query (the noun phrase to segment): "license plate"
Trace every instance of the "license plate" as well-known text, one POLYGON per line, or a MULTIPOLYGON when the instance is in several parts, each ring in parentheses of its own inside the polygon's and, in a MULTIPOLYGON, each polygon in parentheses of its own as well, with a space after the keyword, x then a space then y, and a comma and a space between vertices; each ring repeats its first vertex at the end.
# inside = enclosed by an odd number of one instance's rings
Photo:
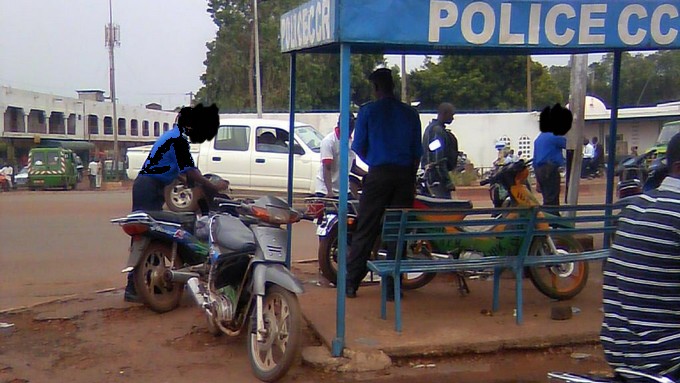
POLYGON ((35 180, 34 183, 37 184, 44 184, 44 180, 35 180))

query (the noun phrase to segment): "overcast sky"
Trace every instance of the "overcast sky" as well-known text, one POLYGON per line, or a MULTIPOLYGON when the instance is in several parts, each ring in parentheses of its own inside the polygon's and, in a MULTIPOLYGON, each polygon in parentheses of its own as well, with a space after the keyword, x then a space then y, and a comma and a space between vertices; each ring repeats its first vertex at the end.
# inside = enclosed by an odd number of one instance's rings
MULTIPOLYGON (((109 95, 109 55, 104 41, 105 25, 109 20, 109 1, 103 0, 0 0, 0 84, 23 89, 74 97, 76 89, 102 89, 109 95)), ((116 94, 120 103, 136 105, 157 102, 168 108, 189 103, 186 93, 198 90, 202 85, 200 77, 205 68, 203 64, 206 57, 206 43, 215 38, 216 28, 207 11, 207 0, 113 0, 113 20, 121 29, 121 44, 115 51, 116 94)))
MULTIPOLYGON (((28 90, 75 97, 77 89, 100 89, 109 94, 109 57, 104 42, 104 29, 109 20, 109 2, 105 0, 0 0, 0 84, 28 90)), ((205 70, 206 43, 215 39, 216 27, 207 12, 207 0, 113 0, 113 21, 121 28, 121 44, 115 50, 116 86, 117 98, 122 104, 142 105, 152 102, 160 103, 166 110, 189 103, 188 92, 197 91, 202 85, 200 77, 205 70)), ((567 65, 569 55, 534 57, 546 65, 567 65)), ((407 69, 419 68, 423 61, 423 56, 411 56, 407 62, 407 69)), ((399 56, 389 56, 390 64, 400 65, 399 56)), ((600 55, 590 55, 590 61, 599 60, 600 55)))

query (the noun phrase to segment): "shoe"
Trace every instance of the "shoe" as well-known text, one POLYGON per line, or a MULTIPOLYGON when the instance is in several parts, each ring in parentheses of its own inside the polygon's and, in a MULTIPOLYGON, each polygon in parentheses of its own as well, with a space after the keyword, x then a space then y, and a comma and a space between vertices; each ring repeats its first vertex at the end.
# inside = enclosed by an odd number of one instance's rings
POLYGON ((125 302, 136 303, 141 303, 141 301, 137 294, 136 293, 125 291, 124 296, 124 300, 125 302))
POLYGON ((349 287, 346 290, 346 297, 352 299, 357 297, 357 289, 349 287))
POLYGON ((132 273, 128 273, 127 285, 126 286, 124 294, 124 301, 126 302, 137 303, 141 303, 141 299, 137 295, 133 280, 132 279, 132 273))

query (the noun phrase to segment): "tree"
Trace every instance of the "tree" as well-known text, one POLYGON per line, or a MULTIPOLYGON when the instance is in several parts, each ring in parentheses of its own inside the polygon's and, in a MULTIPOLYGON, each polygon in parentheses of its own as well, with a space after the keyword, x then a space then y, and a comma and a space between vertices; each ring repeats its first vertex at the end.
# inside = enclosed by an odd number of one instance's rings
MULTIPOLYGON (((205 74, 200 78, 205 85, 196 93, 199 102, 216 103, 222 111, 238 112, 255 110, 255 87, 253 23, 252 0, 210 0, 208 11, 218 27, 216 39, 208 44, 205 74)), ((258 7, 259 15, 258 22, 263 108, 268 111, 278 111, 289 110, 290 56, 281 53, 279 43, 280 15, 300 4, 304 0, 286 0, 266 1, 260 0, 258 7)), ((297 79, 296 106, 298 110, 327 109, 337 109, 339 102, 339 54, 315 55, 297 54, 297 79)), ((370 90, 367 77, 375 67, 384 63, 383 55, 352 55, 351 98, 354 103, 360 104, 370 99, 370 90)))
MULTIPOLYGON (((410 82, 417 98, 421 103, 420 109, 435 109, 440 102, 447 101, 454 103, 459 110, 524 110, 526 106, 526 56, 471 56, 463 55, 461 56, 443 56, 437 64, 430 59, 425 62, 423 68, 410 73, 410 82)), ((546 69, 538 63, 533 63, 531 67, 532 79, 532 105, 550 104, 561 97, 555 83, 551 79, 546 69)))
MULTIPOLYGON (((666 101, 674 101, 680 99, 680 51, 659 51, 649 55, 638 54, 634 56, 627 52, 622 53, 619 93, 619 105, 623 107, 653 105, 666 101)), ((611 53, 604 56, 603 61, 590 64, 589 71, 588 93, 602 99, 606 105, 612 105, 611 94, 614 55, 611 53)))

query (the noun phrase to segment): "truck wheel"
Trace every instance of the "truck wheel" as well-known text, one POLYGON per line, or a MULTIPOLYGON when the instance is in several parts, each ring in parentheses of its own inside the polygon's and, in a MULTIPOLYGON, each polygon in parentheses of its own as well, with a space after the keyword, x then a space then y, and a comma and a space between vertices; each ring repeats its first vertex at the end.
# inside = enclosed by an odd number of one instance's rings
POLYGON ((188 188, 184 183, 179 180, 175 180, 165 188, 165 201, 169 210, 176 212, 194 212, 199 209, 198 200, 202 194, 199 188, 188 188))

